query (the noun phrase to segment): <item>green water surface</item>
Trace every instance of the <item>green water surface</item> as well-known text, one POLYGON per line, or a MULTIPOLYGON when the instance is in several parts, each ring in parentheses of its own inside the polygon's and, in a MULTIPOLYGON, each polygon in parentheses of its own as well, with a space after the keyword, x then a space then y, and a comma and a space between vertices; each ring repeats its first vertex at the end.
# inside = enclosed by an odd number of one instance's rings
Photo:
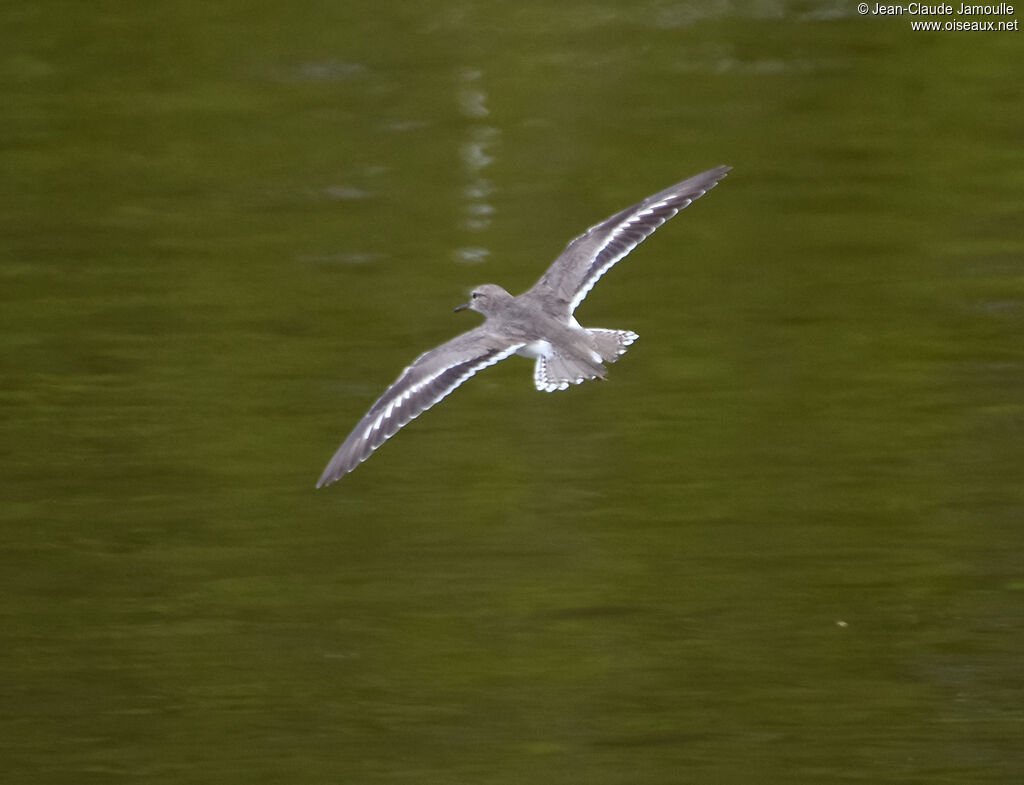
POLYGON ((1 9, 0 238, 0 781, 14 783, 474 783, 1018 783, 1024 780, 1024 42, 1020 33, 912 32, 909 18, 861 16, 849 2, 464 1, 125 3, 40 1, 1 9), (340 484, 314 492, 317 476, 350 427, 414 356, 480 320, 450 310, 483 281, 525 290, 575 233, 648 194, 719 163, 735 171, 607 275, 576 314, 584 325, 631 329, 642 336, 602 383, 546 396, 533 390, 530 364, 516 358, 486 371, 414 423, 340 484))

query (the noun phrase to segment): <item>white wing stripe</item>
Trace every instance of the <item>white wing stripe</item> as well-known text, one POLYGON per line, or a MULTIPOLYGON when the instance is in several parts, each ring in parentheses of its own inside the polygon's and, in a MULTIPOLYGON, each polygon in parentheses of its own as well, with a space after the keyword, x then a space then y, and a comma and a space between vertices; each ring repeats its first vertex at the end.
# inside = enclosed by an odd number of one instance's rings
POLYGON ((646 238, 692 202, 693 198, 688 198, 669 208, 664 214, 646 222, 642 220, 652 215, 658 210, 668 207, 668 202, 661 201, 635 213, 617 226, 594 252, 592 257, 595 262, 616 242, 622 239, 627 232, 640 224, 643 228, 641 235, 610 256, 597 267, 592 267, 570 304, 570 310, 574 310, 580 304, 603 274, 619 261, 630 253, 646 238))
POLYGON ((517 343, 498 351, 493 350, 486 352, 477 358, 466 358, 463 362, 439 368, 394 394, 397 389, 408 383, 407 376, 413 370, 415 365, 405 369, 398 379, 377 401, 366 416, 371 419, 366 426, 350 435, 335 454, 321 478, 321 485, 336 479, 356 466, 407 423, 446 397, 469 378, 481 370, 506 358, 525 344, 517 343), (445 383, 444 387, 436 393, 436 398, 416 400, 416 397, 460 364, 464 366, 463 370, 445 383), (388 401, 389 394, 394 396, 388 401))

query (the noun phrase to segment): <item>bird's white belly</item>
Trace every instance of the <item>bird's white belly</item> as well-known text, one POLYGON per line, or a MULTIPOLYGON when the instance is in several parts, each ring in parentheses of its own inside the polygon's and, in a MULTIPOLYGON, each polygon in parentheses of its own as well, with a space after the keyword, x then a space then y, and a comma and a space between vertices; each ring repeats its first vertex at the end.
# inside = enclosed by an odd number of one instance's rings
POLYGON ((536 359, 542 357, 551 357, 553 353, 551 345, 549 341, 541 339, 525 345, 514 352, 518 355, 532 359, 536 359))

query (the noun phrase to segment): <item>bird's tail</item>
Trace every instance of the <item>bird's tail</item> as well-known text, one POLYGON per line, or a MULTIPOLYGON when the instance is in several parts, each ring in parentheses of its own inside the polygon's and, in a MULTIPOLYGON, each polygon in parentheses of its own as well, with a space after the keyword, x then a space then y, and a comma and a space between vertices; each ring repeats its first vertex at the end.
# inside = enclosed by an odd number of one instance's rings
POLYGON ((557 353, 547 356, 538 357, 535 368, 534 380, 538 390, 549 392, 567 389, 570 384, 578 384, 591 379, 605 379, 606 370, 602 362, 615 362, 638 337, 635 333, 622 330, 588 329, 588 334, 592 341, 593 352, 591 357, 574 356, 557 353))
POLYGON ((587 331, 603 361, 608 362, 615 362, 621 355, 625 353, 630 345, 637 340, 638 335, 628 330, 614 330, 598 328, 591 328, 587 331))
POLYGON ((567 389, 570 384, 579 384, 589 379, 604 378, 605 369, 599 361, 575 357, 554 354, 550 356, 539 356, 535 366, 534 381, 538 390, 549 392, 567 389))

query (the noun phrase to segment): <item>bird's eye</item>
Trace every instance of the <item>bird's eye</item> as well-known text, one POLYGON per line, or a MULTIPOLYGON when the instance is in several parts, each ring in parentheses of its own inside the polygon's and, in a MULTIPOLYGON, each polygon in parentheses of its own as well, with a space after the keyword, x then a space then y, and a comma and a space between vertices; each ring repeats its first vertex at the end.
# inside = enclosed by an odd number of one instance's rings
POLYGON ((471 293, 471 297, 472 299, 476 299, 479 295, 479 294, 480 293, 475 291, 471 293))

